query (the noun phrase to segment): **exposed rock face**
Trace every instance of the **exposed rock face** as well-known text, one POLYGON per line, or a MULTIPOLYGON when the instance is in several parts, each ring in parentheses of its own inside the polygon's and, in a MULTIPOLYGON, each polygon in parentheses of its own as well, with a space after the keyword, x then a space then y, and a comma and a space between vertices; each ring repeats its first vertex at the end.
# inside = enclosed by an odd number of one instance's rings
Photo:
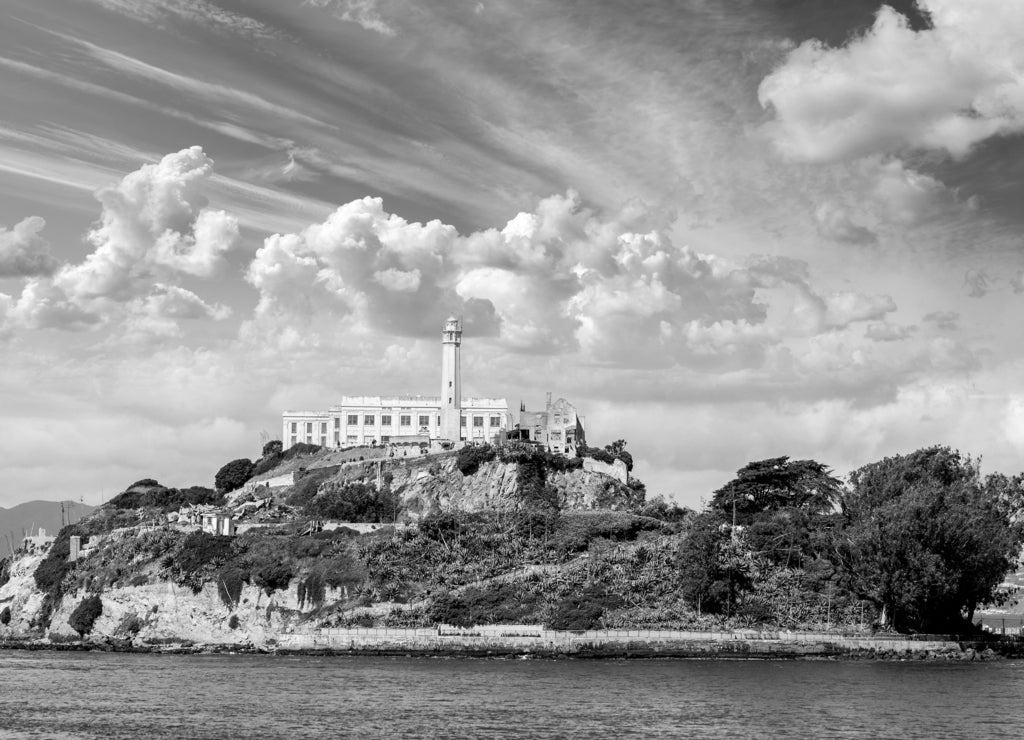
MULTIPOLYGON (((466 477, 458 470, 454 457, 430 464, 420 463, 387 468, 393 474, 392 489, 399 493, 408 512, 414 517, 438 510, 480 511, 486 509, 515 509, 522 505, 522 499, 518 464, 493 461, 482 464, 477 472, 466 477)), ((547 471, 547 482, 557 490, 562 507, 570 509, 625 509, 635 502, 636 492, 616 479, 600 472, 577 469, 563 472, 547 471)))
MULTIPOLYGON (((167 581, 105 589, 102 594, 103 611, 93 626, 92 637, 130 640, 140 644, 155 644, 188 641, 195 643, 268 645, 279 635, 300 627, 304 619, 318 607, 314 603, 298 601, 298 581, 294 579, 288 588, 268 595, 255 585, 244 584, 237 604, 228 605, 220 598, 216 584, 208 582, 199 593, 167 581)), ((32 575, 44 556, 33 555, 14 560, 11 580, 0 589, 0 609, 6 606, 12 610, 9 625, 0 625, 0 638, 21 639, 40 636, 31 626, 39 617, 43 603, 43 594, 37 589, 32 575)), ((89 593, 81 591, 66 594, 52 614, 47 636, 54 640, 79 638, 68 622, 71 613, 89 593)), ((329 604, 346 598, 345 590, 328 588, 324 589, 324 603, 329 604)))

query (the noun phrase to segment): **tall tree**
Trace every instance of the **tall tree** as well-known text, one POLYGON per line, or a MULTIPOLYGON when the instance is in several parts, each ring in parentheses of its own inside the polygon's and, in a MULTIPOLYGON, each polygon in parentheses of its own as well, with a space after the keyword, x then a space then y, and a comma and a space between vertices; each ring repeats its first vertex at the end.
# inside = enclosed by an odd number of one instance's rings
POLYGON ((960 629, 969 624, 978 605, 1000 600, 999 584, 1014 565, 1022 543, 1022 528, 1012 520, 1010 480, 1002 476, 981 480, 978 462, 947 447, 933 446, 907 455, 890 457, 865 466, 850 475, 851 488, 842 499, 844 525, 837 542, 837 552, 851 590, 880 607, 883 625, 902 631, 960 629))
POLYGON ((821 513, 831 511, 840 497, 841 483, 826 466, 813 460, 790 460, 788 455, 749 463, 738 471, 735 478, 713 494, 711 507, 729 518, 735 513, 737 524, 747 524, 759 514, 787 508, 797 508, 813 513, 821 513))

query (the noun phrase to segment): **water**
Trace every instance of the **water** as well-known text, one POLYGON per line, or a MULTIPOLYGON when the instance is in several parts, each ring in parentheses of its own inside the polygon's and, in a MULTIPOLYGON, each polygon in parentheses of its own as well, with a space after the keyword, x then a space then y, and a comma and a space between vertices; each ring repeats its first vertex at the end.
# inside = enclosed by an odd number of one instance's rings
POLYGON ((0 738, 248 738, 377 737, 400 738, 646 738, 669 737, 702 738, 1017 738, 1024 735, 1024 661, 943 664, 910 662, 473 660, 467 659, 238 656, 190 656, 0 651, 0 738))

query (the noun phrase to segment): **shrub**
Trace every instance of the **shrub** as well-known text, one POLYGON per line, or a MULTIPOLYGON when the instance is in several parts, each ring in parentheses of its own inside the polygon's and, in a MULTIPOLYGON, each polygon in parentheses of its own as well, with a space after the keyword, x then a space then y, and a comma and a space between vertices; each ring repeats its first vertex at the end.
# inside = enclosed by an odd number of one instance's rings
POLYGON ((272 594, 275 590, 283 590, 287 588, 292 577, 292 571, 290 567, 282 563, 264 565, 254 570, 252 574, 253 580, 256 585, 263 589, 268 596, 272 594))
POLYGON ((238 629, 239 625, 239 620, 237 615, 232 614, 229 620, 228 625, 229 629, 234 630, 238 629))
POLYGON ((137 487, 163 487, 155 479, 148 478, 137 481, 126 488, 126 490, 130 490, 137 487))
POLYGON ((9 559, 5 558, 0 560, 0 587, 3 587, 10 579, 10 572, 11 564, 9 559))
POLYGON ((38 618, 40 627, 45 628, 49 626, 52 612, 64 594, 64 579, 70 571, 74 569, 75 564, 68 561, 70 550, 70 535, 84 535, 86 531, 79 525, 68 525, 60 530, 45 557, 37 567, 33 575, 36 585, 44 594, 44 601, 38 618))
POLYGON ((601 618, 605 612, 622 606, 623 600, 617 595, 611 594, 597 586, 591 586, 579 595, 569 597, 557 603, 546 625, 552 629, 579 631, 594 629, 601 626, 601 618))
POLYGON ((217 473, 215 477, 215 487, 220 491, 227 493, 242 487, 252 475, 255 466, 252 461, 246 458, 239 458, 224 465, 217 473))
POLYGON ((95 622, 102 613, 103 609, 102 600, 99 595, 91 595, 83 600, 75 609, 71 614, 68 620, 69 625, 82 637, 91 632, 95 622))
POLYGON ((161 486, 151 487, 146 490, 134 490, 134 486, 110 500, 109 505, 115 509, 126 510, 147 507, 157 508, 164 512, 173 511, 178 509, 185 505, 220 504, 224 502, 224 496, 212 489, 200 486, 194 486, 184 489, 165 488, 161 486))
POLYGON ((11 620, 11 611, 9 605, 0 612, 0 625, 8 625, 11 620))
POLYGON ((264 445, 261 452, 261 456, 264 458, 279 455, 283 450, 283 444, 281 440, 271 440, 264 445))
POLYGON ((121 621, 116 630, 118 634, 133 637, 139 633, 145 624, 140 617, 134 613, 128 613, 121 621))
POLYGON ((471 476, 477 472, 482 464, 494 460, 496 453, 495 449, 489 444, 482 445, 468 445, 461 448, 457 454, 457 467, 464 476, 471 476))

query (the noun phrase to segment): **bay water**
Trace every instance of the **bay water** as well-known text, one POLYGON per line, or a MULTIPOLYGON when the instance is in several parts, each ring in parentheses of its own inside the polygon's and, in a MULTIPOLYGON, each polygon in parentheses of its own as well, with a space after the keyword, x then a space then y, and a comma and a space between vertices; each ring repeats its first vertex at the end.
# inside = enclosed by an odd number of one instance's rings
POLYGON ((862 661, 516 660, 238 655, 175 655, 0 651, 0 738, 453 738, 925 738, 1024 738, 1024 661, 949 663, 862 661))

